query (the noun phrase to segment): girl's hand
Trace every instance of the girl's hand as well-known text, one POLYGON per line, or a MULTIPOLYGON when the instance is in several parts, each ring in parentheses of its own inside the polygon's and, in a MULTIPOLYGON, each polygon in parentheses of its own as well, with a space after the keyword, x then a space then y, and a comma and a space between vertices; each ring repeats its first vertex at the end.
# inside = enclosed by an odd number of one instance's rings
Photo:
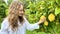
POLYGON ((46 17, 44 16, 42 16, 39 21, 38 24, 40 24, 44 22, 45 20, 46 22, 46 17))

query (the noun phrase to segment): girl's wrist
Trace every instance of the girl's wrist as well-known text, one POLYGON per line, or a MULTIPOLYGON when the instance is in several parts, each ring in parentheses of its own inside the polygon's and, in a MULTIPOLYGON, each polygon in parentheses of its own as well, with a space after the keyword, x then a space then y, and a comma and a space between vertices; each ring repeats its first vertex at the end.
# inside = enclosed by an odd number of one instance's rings
POLYGON ((38 24, 39 25, 43 22, 41 21, 39 21, 38 24))

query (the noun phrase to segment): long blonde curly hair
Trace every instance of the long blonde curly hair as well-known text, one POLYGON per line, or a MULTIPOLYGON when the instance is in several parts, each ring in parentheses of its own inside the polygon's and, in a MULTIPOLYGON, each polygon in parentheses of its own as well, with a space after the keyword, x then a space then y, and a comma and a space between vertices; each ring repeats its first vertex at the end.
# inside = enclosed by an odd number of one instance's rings
MULTIPOLYGON (((18 16, 18 12, 19 10, 17 9, 19 9, 21 5, 24 5, 20 2, 18 1, 14 1, 10 4, 9 9, 9 13, 8 17, 9 25, 13 31, 17 30, 15 29, 18 28, 18 19, 22 25, 24 20, 23 17, 24 16, 18 16), (17 7, 18 7, 19 8, 17 8, 17 7)), ((24 9, 23 10, 24 12, 24 9)))

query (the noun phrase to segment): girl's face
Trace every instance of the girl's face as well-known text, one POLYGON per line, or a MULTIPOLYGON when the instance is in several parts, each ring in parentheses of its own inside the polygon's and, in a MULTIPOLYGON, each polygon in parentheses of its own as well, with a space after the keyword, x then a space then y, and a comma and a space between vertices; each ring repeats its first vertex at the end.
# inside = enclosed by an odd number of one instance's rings
POLYGON ((21 5, 18 12, 18 16, 23 16, 24 14, 24 12, 23 5, 21 5))

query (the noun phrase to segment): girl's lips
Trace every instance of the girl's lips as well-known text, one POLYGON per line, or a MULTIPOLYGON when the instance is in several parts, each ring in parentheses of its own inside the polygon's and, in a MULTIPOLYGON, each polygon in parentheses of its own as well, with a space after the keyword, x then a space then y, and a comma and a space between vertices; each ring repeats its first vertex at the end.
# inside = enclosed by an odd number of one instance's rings
POLYGON ((18 16, 23 16, 25 14, 21 14, 18 16))

